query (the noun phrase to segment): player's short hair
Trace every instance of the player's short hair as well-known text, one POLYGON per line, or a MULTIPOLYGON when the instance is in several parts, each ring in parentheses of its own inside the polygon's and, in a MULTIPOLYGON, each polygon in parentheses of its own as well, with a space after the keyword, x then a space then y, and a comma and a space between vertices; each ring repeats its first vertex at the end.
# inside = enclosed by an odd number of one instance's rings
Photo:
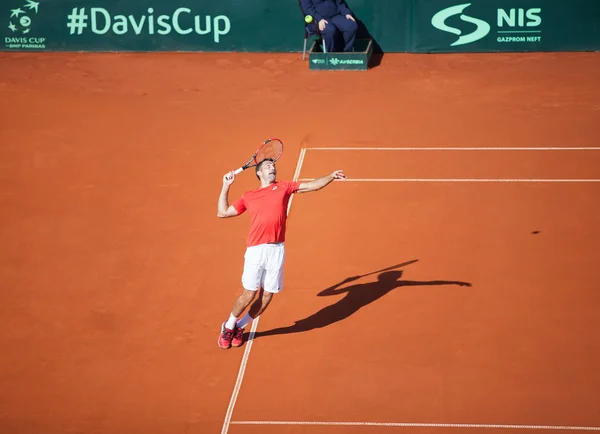
POLYGON ((257 179, 261 180, 258 174, 258 170, 259 171, 261 167, 264 162, 269 161, 274 163, 274 160, 271 158, 266 158, 261 161, 260 162, 256 167, 255 172, 257 179))

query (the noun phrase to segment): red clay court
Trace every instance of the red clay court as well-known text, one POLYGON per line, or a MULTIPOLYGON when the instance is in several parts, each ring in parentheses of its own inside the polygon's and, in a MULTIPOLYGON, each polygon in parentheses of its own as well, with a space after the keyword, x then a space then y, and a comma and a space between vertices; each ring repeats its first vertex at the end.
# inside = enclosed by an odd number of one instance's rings
MULTIPOLYGON (((380 66, 367 72, 310 72, 299 54, 162 54, 0 53, 0 265, 2 285, 0 327, 0 432, 8 434, 102 433, 113 434, 429 433, 442 434, 570 431, 600 431, 600 266, 600 82, 598 53, 385 55, 380 66), (215 214, 223 174, 241 165, 265 138, 280 137, 287 147, 278 165, 280 179, 311 179, 342 168, 349 177, 318 192, 294 197, 289 212, 285 289, 252 327, 253 339, 240 348, 223 351, 216 344, 220 326, 239 292, 248 218, 221 220, 215 214)), ((252 172, 238 175, 229 200, 258 184, 252 172)))

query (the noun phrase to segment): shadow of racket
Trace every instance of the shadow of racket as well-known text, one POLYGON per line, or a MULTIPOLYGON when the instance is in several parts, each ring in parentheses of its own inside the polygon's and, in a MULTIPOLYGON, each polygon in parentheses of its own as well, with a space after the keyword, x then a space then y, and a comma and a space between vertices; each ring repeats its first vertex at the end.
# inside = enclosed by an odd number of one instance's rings
POLYGON ((389 267, 368 273, 361 275, 355 276, 349 279, 355 280, 357 280, 360 278, 366 277, 371 275, 389 271, 407 266, 412 264, 418 262, 418 258, 413 260, 402 263, 397 264, 389 267))

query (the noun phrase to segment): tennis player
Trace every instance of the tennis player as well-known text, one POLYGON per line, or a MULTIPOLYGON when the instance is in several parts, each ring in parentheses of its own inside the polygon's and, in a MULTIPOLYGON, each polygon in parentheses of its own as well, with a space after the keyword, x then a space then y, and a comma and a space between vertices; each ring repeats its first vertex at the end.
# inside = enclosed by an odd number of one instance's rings
POLYGON ((264 159, 256 167, 256 175, 260 183, 260 188, 246 192, 230 205, 228 199, 229 190, 236 176, 232 171, 223 176, 223 185, 218 202, 218 217, 225 218, 239 216, 247 210, 250 216, 250 226, 244 258, 244 266, 241 281, 244 289, 235 301, 228 320, 222 324, 218 345, 223 349, 242 346, 243 342, 243 333, 246 326, 263 313, 271 301, 274 294, 282 291, 285 253, 284 246, 288 203, 292 194, 317 191, 328 185, 334 180, 347 178, 342 171, 338 170, 309 182, 276 181, 277 171, 275 163, 272 159, 264 159), (241 314, 250 306, 247 313, 241 318, 241 314))

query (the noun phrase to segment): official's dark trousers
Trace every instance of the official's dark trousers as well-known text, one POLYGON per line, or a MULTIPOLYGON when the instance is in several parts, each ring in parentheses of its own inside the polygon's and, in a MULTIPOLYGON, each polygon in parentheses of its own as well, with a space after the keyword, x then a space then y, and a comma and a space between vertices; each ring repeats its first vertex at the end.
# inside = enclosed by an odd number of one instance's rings
POLYGON ((323 32, 321 32, 324 39, 326 48, 328 52, 353 51, 354 44, 358 27, 356 22, 346 18, 345 16, 339 14, 327 19, 328 23, 323 32))

